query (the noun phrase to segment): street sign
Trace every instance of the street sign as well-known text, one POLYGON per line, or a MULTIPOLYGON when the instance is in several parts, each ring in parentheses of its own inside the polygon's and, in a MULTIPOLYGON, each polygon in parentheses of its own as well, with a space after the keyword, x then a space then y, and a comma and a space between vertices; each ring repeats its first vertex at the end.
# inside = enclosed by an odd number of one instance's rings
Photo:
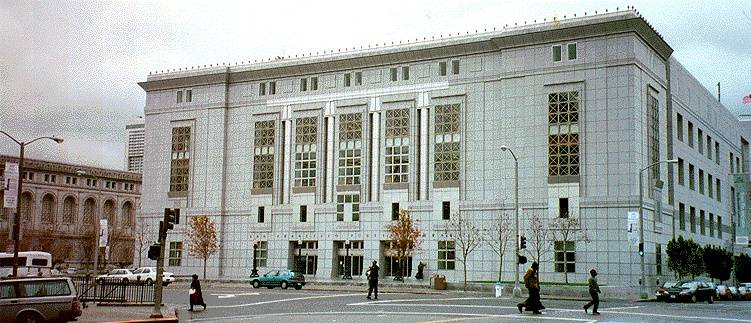
POLYGON ((106 219, 101 219, 100 221, 99 236, 99 246, 102 247, 106 247, 108 244, 108 220, 106 219))
POLYGON ((4 196, 3 206, 6 208, 16 208, 17 206, 18 183, 19 177, 19 165, 16 163, 12 163, 6 162, 3 180, 4 196))
POLYGON ((639 213, 631 211, 632 212, 628 212, 628 220, 627 225, 628 223, 627 230, 629 243, 634 246, 638 246, 639 242, 639 213))

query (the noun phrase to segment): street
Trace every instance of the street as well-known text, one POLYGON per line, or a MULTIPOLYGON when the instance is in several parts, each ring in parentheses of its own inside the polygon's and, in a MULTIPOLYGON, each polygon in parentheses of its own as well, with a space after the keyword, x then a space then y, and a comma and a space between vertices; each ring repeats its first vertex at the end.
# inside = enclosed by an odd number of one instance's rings
POLYGON ((328 291, 295 290, 240 288, 208 288, 203 291, 208 308, 203 312, 199 306, 195 312, 187 311, 187 290, 176 286, 165 289, 165 302, 178 308, 180 321, 189 322, 393 322, 449 322, 460 321, 483 322, 594 322, 616 321, 621 322, 751 322, 751 302, 724 302, 688 304, 618 301, 601 301, 600 316, 585 314, 581 307, 584 302, 568 300, 542 300, 547 309, 541 315, 520 314, 515 306, 518 300, 507 298, 494 298, 484 294, 476 293, 449 292, 442 294, 381 293, 378 300, 366 300, 364 290, 328 291))

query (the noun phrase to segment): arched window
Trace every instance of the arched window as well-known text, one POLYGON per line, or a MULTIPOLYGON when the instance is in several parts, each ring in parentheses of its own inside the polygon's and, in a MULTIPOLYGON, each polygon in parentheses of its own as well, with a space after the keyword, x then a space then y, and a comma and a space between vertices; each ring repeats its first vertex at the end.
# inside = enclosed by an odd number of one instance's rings
POLYGON ((54 223, 56 215, 55 212, 55 202, 54 197, 50 194, 46 194, 42 200, 42 210, 41 219, 42 223, 54 223))
POLYGON ((86 224, 92 224, 94 220, 95 216, 96 208, 96 203, 94 199, 93 198, 89 198, 85 200, 84 207, 83 222, 86 224))
POLYGON ((110 200, 107 200, 104 205, 104 211, 103 218, 108 220, 108 225, 113 226, 115 225, 115 213, 116 209, 114 201, 110 200))
POLYGON ((24 192, 21 199, 20 210, 22 217, 24 221, 28 222, 32 220, 33 210, 33 195, 29 192, 24 192))
POLYGON ((75 198, 71 196, 67 196, 64 200, 63 219, 63 223, 68 224, 73 224, 77 216, 77 210, 75 198))
POLYGON ((121 214, 123 221, 123 225, 126 226, 130 226, 132 223, 133 213, 133 209, 131 201, 127 201, 123 204, 122 209, 122 214, 121 214))

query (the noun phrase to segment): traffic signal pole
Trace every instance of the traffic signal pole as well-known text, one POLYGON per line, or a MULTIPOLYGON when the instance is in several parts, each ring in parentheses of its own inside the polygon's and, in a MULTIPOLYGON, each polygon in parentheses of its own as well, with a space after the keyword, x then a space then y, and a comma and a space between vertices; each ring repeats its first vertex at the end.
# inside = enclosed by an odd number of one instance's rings
POLYGON ((157 268, 156 277, 154 283, 154 308, 150 318, 164 318, 161 312, 162 294, 163 270, 165 250, 166 236, 166 231, 164 223, 160 221, 159 240, 160 250, 159 255, 157 259, 157 268))

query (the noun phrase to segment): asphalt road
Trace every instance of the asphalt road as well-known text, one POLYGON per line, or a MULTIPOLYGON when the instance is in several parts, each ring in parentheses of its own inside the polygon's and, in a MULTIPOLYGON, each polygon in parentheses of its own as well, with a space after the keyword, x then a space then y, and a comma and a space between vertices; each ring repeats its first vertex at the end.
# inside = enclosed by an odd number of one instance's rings
POLYGON ((646 302, 608 301, 601 302, 600 316, 585 314, 581 307, 584 302, 565 300, 542 300, 547 308, 542 315, 520 314, 515 305, 519 300, 508 298, 494 298, 484 294, 455 292, 435 295, 396 293, 381 293, 378 300, 366 300, 363 290, 328 291, 288 290, 260 288, 216 288, 203 291, 208 308, 203 312, 199 306, 195 312, 187 312, 188 292, 182 288, 169 286, 165 291, 165 303, 177 305, 181 322, 388 322, 454 322, 458 321, 481 322, 747 322, 751 323, 751 302, 725 302, 686 304, 646 302))

